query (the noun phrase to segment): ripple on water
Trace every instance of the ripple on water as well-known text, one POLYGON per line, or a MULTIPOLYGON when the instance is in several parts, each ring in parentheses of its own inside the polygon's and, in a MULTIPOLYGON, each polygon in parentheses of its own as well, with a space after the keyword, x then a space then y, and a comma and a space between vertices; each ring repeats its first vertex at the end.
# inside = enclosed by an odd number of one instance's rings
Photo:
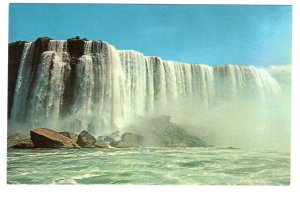
POLYGON ((137 149, 105 149, 97 150, 93 149, 59 150, 8 150, 7 180, 8 184, 192 184, 215 185, 288 185, 290 181, 290 154, 279 152, 266 152, 254 150, 234 150, 210 148, 185 148, 179 149, 161 148, 145 148, 141 150, 137 149))
POLYGON ((188 162, 182 162, 178 163, 180 167, 185 167, 192 168, 201 166, 208 165, 210 163, 215 163, 212 161, 190 161, 188 162))

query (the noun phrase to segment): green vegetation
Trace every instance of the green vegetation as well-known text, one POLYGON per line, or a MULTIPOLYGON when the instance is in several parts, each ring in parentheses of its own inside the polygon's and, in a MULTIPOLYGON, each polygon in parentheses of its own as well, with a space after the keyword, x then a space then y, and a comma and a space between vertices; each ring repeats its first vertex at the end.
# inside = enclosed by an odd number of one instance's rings
POLYGON ((26 43, 28 42, 26 41, 18 41, 10 43, 9 42, 9 46, 20 46, 25 44, 26 43))
POLYGON ((38 38, 35 42, 37 43, 38 42, 49 42, 49 41, 54 39, 47 37, 42 37, 38 38))
POLYGON ((86 38, 80 38, 80 36, 75 36, 77 37, 73 37, 69 39, 68 38, 68 42, 77 41, 88 41, 88 39, 86 38))

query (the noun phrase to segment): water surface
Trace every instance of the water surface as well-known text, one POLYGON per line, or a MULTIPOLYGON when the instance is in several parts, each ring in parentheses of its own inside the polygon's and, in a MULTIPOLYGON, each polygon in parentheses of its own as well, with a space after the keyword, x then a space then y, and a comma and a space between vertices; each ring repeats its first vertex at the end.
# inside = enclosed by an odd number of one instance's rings
POLYGON ((52 149, 22 150, 8 149, 7 176, 7 183, 10 184, 165 184, 222 185, 289 185, 290 179, 290 154, 286 152, 255 150, 231 149, 203 148, 144 148, 140 149, 52 149))

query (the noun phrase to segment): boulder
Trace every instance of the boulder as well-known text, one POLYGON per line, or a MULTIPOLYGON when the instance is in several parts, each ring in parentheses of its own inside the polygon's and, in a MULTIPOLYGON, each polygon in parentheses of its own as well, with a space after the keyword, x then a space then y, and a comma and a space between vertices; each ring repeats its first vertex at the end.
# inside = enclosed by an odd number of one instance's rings
POLYGON ((19 143, 23 140, 27 139, 27 137, 25 137, 25 135, 18 133, 8 133, 7 142, 7 147, 12 147, 18 144, 19 143))
POLYGON ((111 141, 109 145, 113 147, 120 148, 138 147, 143 145, 144 139, 145 138, 141 135, 133 133, 127 132, 122 135, 121 140, 115 141, 117 140, 111 141))
POLYGON ((119 132, 118 130, 114 132, 109 135, 104 137, 104 141, 108 142, 117 141, 120 139, 120 130, 119 132))
POLYGON ((128 148, 133 147, 131 145, 123 141, 111 141, 109 145, 113 147, 120 148, 128 148))
POLYGON ((66 137, 67 137, 73 141, 75 143, 77 143, 78 137, 78 135, 70 132, 60 132, 58 133, 66 137))
POLYGON ((104 142, 106 141, 101 140, 97 140, 93 145, 94 146, 97 148, 108 148, 108 143, 104 142))
POLYGON ((21 141, 12 147, 12 148, 21 149, 27 149, 34 148, 34 147, 33 143, 31 139, 25 139, 21 141))
POLYGON ((193 132, 194 134, 190 131, 196 131, 196 129, 191 129, 185 125, 186 126, 181 126, 172 122, 170 122, 171 118, 170 116, 157 116, 159 117, 151 118, 143 117, 139 119, 135 125, 130 125, 123 129, 132 133, 138 133, 145 137, 142 143, 138 142, 139 143, 132 142, 129 135, 124 138, 125 134, 121 139, 129 144, 141 145, 145 146, 168 147, 206 147, 209 145, 203 140, 204 138, 199 136, 204 131, 199 131, 197 127, 197 132, 193 132))
POLYGON ((106 142, 111 142, 116 140, 112 137, 110 136, 105 136, 103 140, 106 142))
POLYGON ((186 147, 184 146, 191 147, 203 147, 208 145, 202 140, 198 137, 190 134, 187 132, 181 127, 174 123, 170 123, 164 130, 158 133, 157 133, 160 137, 162 145, 172 147, 186 147))
POLYGON ((121 138, 121 142, 122 141, 134 147, 137 147, 143 145, 144 138, 143 136, 138 134, 132 133, 126 132, 128 133, 124 133, 121 138))
POLYGON ((96 142, 96 138, 88 133, 87 131, 83 131, 79 134, 78 138, 77 143, 80 147, 87 148, 91 148, 95 147, 94 145, 96 142))
POLYGON ((50 129, 44 128, 38 128, 31 131, 30 130, 31 139, 35 148, 78 148, 80 147, 69 138, 62 135, 57 132, 50 129))

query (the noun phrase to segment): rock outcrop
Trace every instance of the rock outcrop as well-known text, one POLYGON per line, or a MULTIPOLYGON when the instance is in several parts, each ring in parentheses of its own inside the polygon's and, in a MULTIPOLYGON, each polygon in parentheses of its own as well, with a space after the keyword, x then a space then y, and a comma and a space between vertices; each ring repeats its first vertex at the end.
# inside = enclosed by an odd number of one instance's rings
POLYGON ((78 138, 77 143, 80 147, 87 148, 91 148, 95 147, 94 145, 96 142, 96 138, 90 134, 86 131, 82 131, 79 135, 78 138))
POLYGON ((113 132, 111 135, 104 137, 105 140, 98 138, 98 141, 96 138, 86 131, 82 131, 79 135, 69 132, 61 132, 59 133, 47 128, 38 128, 30 131, 31 140, 26 138, 24 135, 17 133, 8 135, 8 147, 19 148, 80 148, 78 147, 87 148, 107 148, 110 146, 118 148, 127 148, 145 146, 168 147, 203 147, 208 146, 204 140, 197 136, 193 135, 185 130, 183 127, 171 122, 170 121, 170 117, 166 116, 149 119, 147 121, 143 120, 142 125, 130 125, 130 132, 125 132, 120 138, 120 131, 113 132), (136 133, 143 133, 139 134, 136 133))
POLYGON ((119 140, 121 136, 120 131, 119 132, 118 130, 114 132, 109 135, 108 135, 104 137, 104 141, 108 142, 117 141, 119 140))
POLYGON ((170 122, 171 116, 158 116, 160 117, 150 118, 140 117, 139 124, 133 125, 133 124, 128 127, 127 130, 134 133, 140 133, 144 136, 144 140, 143 144, 146 146, 169 147, 201 147, 208 146, 205 141, 198 137, 188 132, 181 126, 177 124, 170 122))
POLYGON ((10 116, 11 110, 13 102, 13 98, 14 96, 15 90, 20 64, 22 54, 25 43, 28 43, 25 41, 16 41, 18 42, 11 43, 9 44, 8 51, 8 109, 7 107, 8 111, 8 119, 10 116))
POLYGON ((129 132, 122 134, 121 140, 117 141, 114 141, 110 142, 110 146, 112 146, 118 148, 124 148, 135 147, 139 147, 143 145, 144 141, 144 137, 141 135, 133 133, 127 133, 129 132))
POLYGON ((108 148, 108 143, 102 140, 97 140, 93 145, 94 147, 99 148, 108 148))
POLYGON ((22 141, 27 139, 28 138, 24 135, 19 133, 8 133, 7 142, 7 147, 9 148, 14 146, 18 144, 22 141))
POLYGON ((74 143, 77 143, 78 137, 78 135, 70 132, 59 132, 59 134, 60 134, 71 139, 74 143))
POLYGON ((35 148, 78 148, 80 147, 69 138, 62 135, 50 129, 44 128, 38 128, 31 131, 30 130, 31 139, 33 143, 35 148))
POLYGON ((80 38, 81 37, 77 36, 76 37, 68 39, 67 42, 67 50, 69 54, 70 62, 70 66, 71 68, 70 73, 65 80, 65 90, 63 94, 63 111, 67 112, 70 107, 70 106, 74 101, 74 95, 76 94, 74 90, 76 89, 74 81, 76 80, 76 70, 75 66, 78 62, 78 58, 82 56, 84 52, 84 39, 80 39, 80 38))
POLYGON ((122 141, 132 146, 139 146, 143 145, 144 139, 145 138, 141 135, 133 133, 124 133, 121 138, 121 142, 122 141))
POLYGON ((15 145, 11 147, 13 148, 18 149, 29 149, 34 148, 34 147, 33 143, 31 139, 26 139, 22 140, 15 145))
POLYGON ((128 148, 133 147, 131 145, 123 141, 111 141, 109 145, 113 147, 120 148, 128 148))
POLYGON ((170 147, 201 147, 206 146, 206 143, 198 137, 190 134, 186 132, 183 128, 173 123, 169 123, 167 127, 165 129, 158 133, 156 133, 159 137, 160 135, 161 143, 162 145, 170 147))

